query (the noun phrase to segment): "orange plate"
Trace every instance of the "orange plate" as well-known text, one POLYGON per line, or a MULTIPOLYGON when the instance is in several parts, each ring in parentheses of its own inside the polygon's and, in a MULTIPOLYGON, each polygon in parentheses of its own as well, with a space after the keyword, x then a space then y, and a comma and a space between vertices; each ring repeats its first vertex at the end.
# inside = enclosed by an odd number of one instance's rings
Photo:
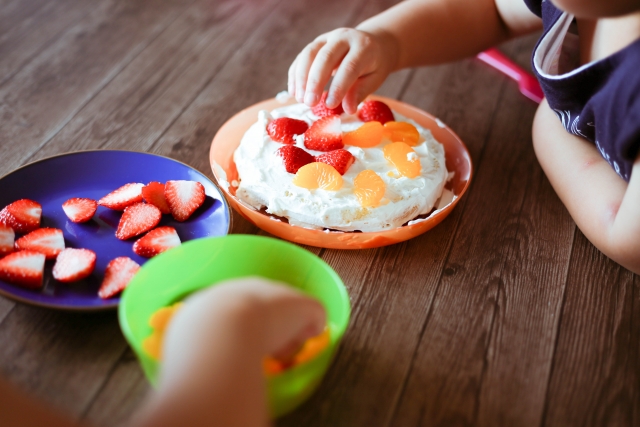
POLYGON ((470 184, 472 172, 471 158, 465 145, 453 131, 424 111, 396 100, 377 96, 370 97, 381 100, 399 113, 414 120, 422 126, 430 130, 435 138, 444 145, 447 170, 456 172, 453 178, 446 186, 457 196, 450 204, 420 222, 380 232, 327 232, 320 230, 314 230, 288 224, 261 212, 236 198, 234 187, 225 185, 225 181, 229 183, 239 178, 233 158, 233 153, 238 146, 242 137, 251 125, 257 121, 259 110, 271 110, 296 102, 282 103, 274 99, 263 101, 243 110, 228 120, 219 130, 212 141, 210 152, 210 160, 214 176, 231 206, 256 226, 274 235, 293 242, 319 247, 339 249, 361 249, 379 247, 404 241, 426 232, 441 222, 453 209, 470 184))

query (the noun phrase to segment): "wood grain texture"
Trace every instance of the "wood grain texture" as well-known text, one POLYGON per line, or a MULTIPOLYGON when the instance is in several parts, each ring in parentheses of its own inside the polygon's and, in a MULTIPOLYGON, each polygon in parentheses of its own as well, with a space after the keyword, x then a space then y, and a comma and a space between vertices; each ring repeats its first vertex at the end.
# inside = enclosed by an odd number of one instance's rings
MULTIPOLYGON (((538 166, 531 145, 530 127, 535 105, 519 94, 516 84, 472 57, 456 63, 401 71, 390 76, 377 93, 407 102, 435 115, 455 130, 470 149, 475 175, 469 191, 448 218, 430 232, 402 244, 350 252, 302 246, 327 262, 340 274, 348 289, 353 309, 351 323, 334 362, 316 393, 297 410, 274 423, 278 426, 637 426, 640 422, 640 279, 600 254, 577 229, 538 166)), ((353 25, 393 4, 395 0, 314 1, 256 0, 95 0, 5 0, 0 7, 0 176, 28 162, 69 151, 104 148, 154 152, 183 161, 212 178, 208 158, 209 145, 218 128, 238 111, 286 88, 286 70, 300 49, 319 34, 337 27, 353 25)), ((134 356, 121 335, 115 313, 89 314, 63 313, 17 304, 0 296, 0 371, 13 381, 76 418, 105 426, 126 421, 151 390, 134 356)), ((535 35, 500 46, 519 65, 528 68, 535 35)), ((234 212, 231 232, 268 235, 234 212)))

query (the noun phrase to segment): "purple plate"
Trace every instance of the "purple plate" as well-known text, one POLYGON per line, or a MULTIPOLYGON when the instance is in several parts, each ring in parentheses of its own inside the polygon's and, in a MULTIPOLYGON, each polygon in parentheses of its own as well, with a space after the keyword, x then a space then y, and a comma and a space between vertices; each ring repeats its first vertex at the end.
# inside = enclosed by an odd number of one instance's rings
POLYGON ((219 189, 203 174, 187 165, 167 157, 146 153, 104 150, 76 152, 44 159, 24 166, 0 178, 0 209, 18 199, 27 198, 39 202, 43 208, 41 226, 63 229, 66 247, 92 249, 97 255, 96 268, 91 276, 84 280, 69 284, 57 282, 51 275, 52 262, 47 262, 42 290, 30 290, 0 280, 0 294, 15 300, 34 305, 67 310, 91 311, 117 308, 119 297, 103 300, 97 294, 107 264, 113 259, 120 256, 128 256, 141 265, 148 260, 135 254, 131 248, 135 238, 123 242, 116 238, 115 233, 121 213, 100 206, 91 221, 79 224, 71 222, 64 213, 60 205, 71 197, 85 197, 97 200, 126 183, 139 182, 146 184, 152 181, 185 180, 199 181, 203 184, 207 196, 203 205, 184 223, 176 222, 170 215, 163 215, 160 225, 167 225, 175 228, 183 242, 203 237, 227 235, 230 227, 230 210, 219 189))

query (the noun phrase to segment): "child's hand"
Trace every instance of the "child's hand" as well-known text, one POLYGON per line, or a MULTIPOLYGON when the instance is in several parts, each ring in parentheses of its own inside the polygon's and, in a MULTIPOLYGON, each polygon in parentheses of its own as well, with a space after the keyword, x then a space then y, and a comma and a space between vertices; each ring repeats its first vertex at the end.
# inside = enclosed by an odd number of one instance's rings
POLYGON ((397 54, 392 38, 382 33, 376 34, 348 28, 340 28, 319 36, 302 50, 290 67, 288 75, 288 92, 299 101, 314 107, 319 101, 325 86, 333 73, 335 73, 326 101, 327 108, 335 108, 342 102, 344 110, 349 114, 354 114, 359 103, 369 94, 379 87, 394 68, 397 54))

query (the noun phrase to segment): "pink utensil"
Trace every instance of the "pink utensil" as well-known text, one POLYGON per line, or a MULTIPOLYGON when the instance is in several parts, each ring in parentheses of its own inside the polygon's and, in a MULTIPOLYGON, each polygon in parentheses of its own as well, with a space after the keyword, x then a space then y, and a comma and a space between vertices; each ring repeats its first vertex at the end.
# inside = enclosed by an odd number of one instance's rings
POLYGON ((537 79, 531 74, 516 64, 509 58, 504 55, 497 48, 491 48, 477 55, 478 59, 498 70, 517 82, 519 87, 520 92, 530 99, 538 103, 543 99, 544 95, 537 79))

